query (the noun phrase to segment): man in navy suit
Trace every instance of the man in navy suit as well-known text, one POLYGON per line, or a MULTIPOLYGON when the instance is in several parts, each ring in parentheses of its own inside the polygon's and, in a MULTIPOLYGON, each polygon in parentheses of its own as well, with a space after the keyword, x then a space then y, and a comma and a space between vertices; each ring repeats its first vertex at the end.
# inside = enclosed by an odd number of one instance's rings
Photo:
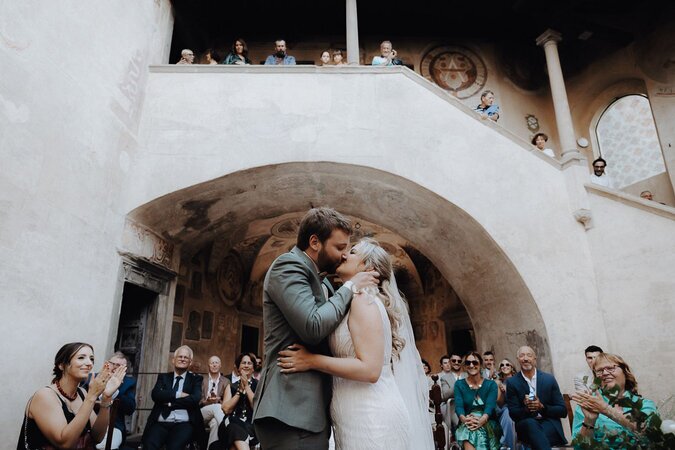
POLYGON ((566 417, 567 413, 566 407, 557 382, 553 375, 536 370, 536 354, 532 348, 525 346, 518 350, 517 357, 522 371, 506 381, 506 399, 510 416, 515 423, 518 439, 531 446, 533 450, 550 450, 552 446, 566 444, 560 419, 566 417))
POLYGON ((159 374, 158 378, 151 395, 154 405, 144 431, 142 441, 144 449, 153 450, 159 449, 166 444, 166 450, 183 450, 187 444, 195 440, 203 440, 204 429, 202 417, 199 406, 203 376, 188 372, 193 356, 193 351, 187 346, 180 346, 174 353, 173 360, 174 372, 159 374))

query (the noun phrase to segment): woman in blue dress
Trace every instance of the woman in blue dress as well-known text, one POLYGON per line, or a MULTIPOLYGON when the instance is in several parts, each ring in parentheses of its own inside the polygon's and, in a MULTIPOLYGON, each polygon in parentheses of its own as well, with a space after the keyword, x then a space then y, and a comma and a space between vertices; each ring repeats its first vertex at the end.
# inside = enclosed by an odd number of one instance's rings
POLYGON ((481 373, 482 365, 482 358, 478 352, 471 351, 464 358, 464 364, 467 377, 457 381, 454 388, 456 405, 455 410, 460 422, 456 435, 457 442, 465 450, 498 450, 500 446, 501 429, 496 420, 496 408, 498 393, 498 388, 495 381, 483 378, 481 373))

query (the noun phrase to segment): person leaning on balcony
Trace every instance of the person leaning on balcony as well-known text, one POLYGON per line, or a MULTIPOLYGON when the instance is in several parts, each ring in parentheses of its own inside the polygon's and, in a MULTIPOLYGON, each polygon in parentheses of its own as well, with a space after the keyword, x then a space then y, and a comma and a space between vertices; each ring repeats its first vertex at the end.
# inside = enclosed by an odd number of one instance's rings
POLYGON ((247 45, 243 39, 239 38, 234 41, 232 45, 231 51, 226 57, 222 64, 231 65, 249 65, 252 63, 248 57, 248 49, 247 45))
POLYGON ((403 65, 402 60, 397 58, 397 51, 393 49, 391 41, 386 40, 381 43, 380 48, 381 56, 375 56, 372 61, 372 66, 384 66, 403 65))
POLYGON ((546 146, 546 142, 548 141, 548 136, 544 133, 539 133, 535 134, 531 141, 532 144, 540 151, 550 157, 555 157, 554 151, 546 146))
POLYGON ((333 51, 332 56, 334 66, 335 65, 345 65, 346 63, 344 60, 344 55, 342 50, 338 49, 333 51))
POLYGON ((216 52, 212 49, 209 48, 202 54, 199 60, 199 64, 210 65, 214 65, 218 64, 218 59, 219 61, 220 57, 217 52, 216 52))
POLYGON ((498 105, 494 103, 495 101, 495 96, 492 90, 485 90, 481 95, 480 99, 481 103, 473 109, 481 115, 481 119, 484 120, 489 119, 496 122, 499 118, 500 109, 498 105))
POLYGON ((265 65, 295 65, 296 61, 294 57, 287 54, 287 49, 285 40, 280 39, 275 41, 275 53, 268 56, 264 64, 265 65))
MULTIPOLYGON (((573 437, 582 436, 591 440, 608 443, 608 438, 620 432, 628 432, 631 438, 634 432, 639 431, 634 418, 628 415, 632 408, 609 404, 608 393, 613 392, 617 399, 629 399, 634 402, 642 401, 640 411, 648 416, 653 413, 658 414, 655 403, 651 400, 641 397, 638 392, 638 383, 629 366, 620 356, 601 352, 595 359, 593 365, 594 376, 601 379, 601 384, 599 392, 577 392, 572 395, 572 399, 579 404, 575 409, 572 431, 573 437)), ((634 442, 629 442, 627 447, 632 447, 634 442)), ((625 445, 627 443, 619 442, 615 444, 625 445)))
POLYGON ((178 65, 186 65, 193 64, 194 60, 194 53, 192 50, 188 49, 183 49, 181 52, 181 59, 175 64, 178 65))

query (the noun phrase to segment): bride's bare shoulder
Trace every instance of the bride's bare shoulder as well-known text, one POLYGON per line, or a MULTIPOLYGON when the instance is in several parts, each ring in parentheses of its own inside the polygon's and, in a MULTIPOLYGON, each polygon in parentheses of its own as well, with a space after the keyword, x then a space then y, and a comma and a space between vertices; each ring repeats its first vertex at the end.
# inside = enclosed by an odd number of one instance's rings
POLYGON ((374 317, 377 313, 379 315, 377 303, 381 301, 374 295, 367 293, 360 293, 354 295, 351 303, 350 315, 358 314, 356 315, 365 315, 374 317))

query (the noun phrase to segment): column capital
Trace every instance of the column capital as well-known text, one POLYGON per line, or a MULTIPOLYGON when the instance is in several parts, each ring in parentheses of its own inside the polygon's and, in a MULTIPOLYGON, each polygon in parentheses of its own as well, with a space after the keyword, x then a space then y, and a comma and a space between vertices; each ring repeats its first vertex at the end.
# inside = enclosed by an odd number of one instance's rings
POLYGON ((538 37, 536 39, 536 43, 538 46, 542 46, 546 44, 551 41, 555 43, 562 41, 562 35, 558 32, 550 28, 545 31, 538 37))

